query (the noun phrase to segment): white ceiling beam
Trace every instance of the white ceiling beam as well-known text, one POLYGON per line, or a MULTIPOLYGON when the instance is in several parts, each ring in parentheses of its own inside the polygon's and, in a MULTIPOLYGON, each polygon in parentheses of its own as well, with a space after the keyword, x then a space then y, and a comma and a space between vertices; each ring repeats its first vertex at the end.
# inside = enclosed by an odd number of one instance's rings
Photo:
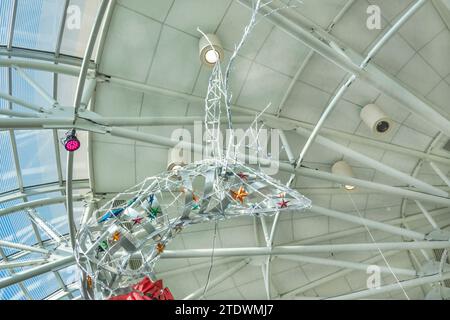
POLYGON ((103 54, 105 42, 106 42, 106 38, 112 18, 116 3, 116 0, 110 0, 103 19, 103 23, 100 28, 99 32, 99 36, 97 38, 98 46, 97 50, 96 55, 93 60, 97 63, 97 67, 100 64, 101 58, 103 54))
MULTIPOLYGON (((38 105, 28 102, 5 93, 0 92, 0 98, 5 100, 11 103, 14 103, 22 106, 33 111, 35 111, 39 113, 48 113, 48 110, 38 105)), ((38 114, 33 115, 38 117, 38 114)))
MULTIPOLYGON (((450 165, 450 159, 445 157, 429 154, 399 145, 388 143, 373 139, 333 129, 326 128, 322 128, 322 133, 328 136, 348 140, 354 142, 372 146, 383 150, 387 150, 420 158, 428 159, 448 165, 450 165)), ((152 94, 158 94, 187 101, 200 105, 204 104, 204 97, 197 96, 145 84, 119 78, 100 75, 97 79, 99 81, 126 88, 134 91, 152 94)), ((265 120, 266 124, 272 127, 286 130, 286 128, 294 129, 300 126, 307 129, 314 129, 314 124, 292 119, 281 117, 272 114, 264 113, 259 116, 265 120)), ((232 109, 238 112, 254 116, 260 112, 243 106, 233 105, 232 109)))
MULTIPOLYGON (((356 234, 368 232, 366 228, 362 226, 363 227, 352 228, 340 231, 333 232, 322 235, 317 236, 282 244, 283 246, 298 245, 304 245, 315 244, 327 241, 334 240, 345 237, 351 236, 356 234)), ((416 213, 403 218, 398 218, 380 221, 385 224, 394 225, 400 225, 407 222, 413 222, 425 219, 422 213, 416 213)), ((450 208, 440 208, 442 209, 432 210, 429 212, 431 216, 435 217, 450 213, 450 208)))
MULTIPOLYGON (((159 126, 182 125, 192 125, 196 122, 204 122, 204 117, 195 116, 179 117, 104 117, 94 113, 80 111, 79 116, 82 118, 77 121, 77 125, 88 124, 88 119, 100 124, 121 127, 148 126, 159 126)), ((37 114, 18 112, 1 109, 0 114, 10 115, 19 118, 0 118, 0 128, 6 129, 47 129, 51 128, 58 129, 62 129, 73 128, 73 118, 56 115, 48 116, 44 118, 37 114)), ((233 123, 240 124, 249 124, 254 121, 254 117, 244 116, 233 117, 233 123)), ((222 118, 221 121, 226 122, 227 118, 222 118)), ((0 98, 3 96, 0 92, 0 98)))
MULTIPOLYGON (((61 203, 64 203, 66 199, 64 196, 59 196, 61 197, 46 198, 35 200, 30 201, 11 206, 7 208, 3 209, 0 210, 0 217, 9 214, 27 209, 31 209, 49 205, 61 203)), ((76 195, 73 197, 74 201, 79 201, 85 198, 81 195, 76 195)))
POLYGON ((442 281, 450 279, 450 272, 428 276, 421 277, 414 279, 402 281, 388 285, 379 287, 375 289, 369 289, 352 293, 331 298, 326 300, 352 300, 365 298, 376 295, 393 292, 406 288, 415 287, 423 285, 442 281))
MULTIPOLYGON (((448 197, 448 193, 431 185, 400 171, 351 149, 319 135, 315 135, 315 140, 318 144, 335 151, 362 164, 366 165, 382 173, 395 178, 404 182, 411 186, 413 186, 422 191, 428 193, 444 197, 448 197)), ((301 128, 297 128, 296 132, 302 136, 307 138, 313 136, 308 130, 301 128)))
MULTIPOLYGON (((12 117, 29 118, 34 118, 39 115, 35 113, 22 112, 18 111, 13 111, 9 109, 1 109, 0 112, 1 115, 4 115, 12 117)), ((5 119, 9 119, 7 118, 2 118, 2 120, 5 119)), ((8 128, 10 128, 9 125, 8 128)), ((1 96, 1 92, 0 94, 1 96)))
POLYGON ((47 262, 47 259, 33 259, 35 260, 20 261, 6 262, 0 263, 0 270, 3 269, 11 269, 29 266, 31 266, 43 264, 47 262))
POLYGON ((50 252, 49 250, 38 247, 30 246, 22 244, 10 242, 2 240, 0 240, 0 247, 6 247, 14 249, 27 251, 32 252, 40 253, 45 254, 49 254, 50 252))
POLYGON ((202 287, 193 292, 182 299, 185 300, 194 300, 202 297, 212 288, 213 288, 223 282, 243 268, 248 265, 250 259, 246 259, 242 261, 229 268, 224 272, 218 276, 219 277, 213 279, 208 283, 206 288, 202 287))
MULTIPOLYGON (((270 163, 278 164, 280 169, 284 171, 311 177, 323 180, 332 181, 339 183, 351 185, 364 188, 372 189, 413 199, 426 201, 438 204, 446 205, 450 205, 450 199, 423 193, 390 186, 369 181, 348 177, 341 176, 322 171, 302 167, 295 170, 290 164, 275 162, 271 160, 264 160, 270 163)), ((192 144, 186 141, 180 141, 169 138, 122 128, 110 127, 105 130, 112 136, 115 136, 149 143, 172 148, 176 146, 188 150, 192 150, 201 154, 204 148, 200 145, 192 144)), ((255 164, 259 162, 256 157, 248 156, 247 155, 246 159, 256 160, 255 164)))
MULTIPOLYGON (((53 98, 51 94, 46 91, 42 86, 33 79, 21 68, 15 65, 10 66, 16 71, 18 75, 30 85, 43 99, 47 101, 49 107, 55 107, 58 105, 57 101, 53 98)), ((48 110, 44 108, 40 108, 39 112, 44 112, 48 110)))
MULTIPOLYGON (((100 116, 96 117, 88 114, 87 116, 83 115, 84 118, 89 117, 90 119, 102 124, 106 125, 123 127, 126 126, 132 127, 133 126, 160 126, 183 125, 192 125, 196 122, 203 122, 205 117, 197 116, 175 117, 114 117, 100 116)), ((246 116, 237 116, 233 118, 233 123, 240 124, 248 124, 254 122, 254 117, 246 116)), ((228 120, 225 118, 221 118, 222 123, 228 120)))
POLYGON ((429 163, 431 167, 442 180, 446 185, 450 187, 450 180, 442 171, 438 166, 431 161, 429 163))
POLYGON ((214 249, 214 256, 218 257, 243 256, 256 256, 279 255, 293 255, 307 253, 329 253, 361 251, 396 250, 423 249, 444 249, 450 247, 450 241, 419 241, 415 242, 393 242, 371 243, 334 244, 324 245, 294 246, 278 246, 271 249, 266 247, 249 247, 227 248, 220 248, 173 250, 166 250, 160 257, 166 259, 191 258, 199 258, 210 257, 214 249))
POLYGON ((0 118, 0 128, 17 129, 47 129, 51 128, 64 129, 73 127, 73 118, 65 117, 67 118, 59 117, 51 117, 47 118, 0 118))
MULTIPOLYGON (((356 74, 350 74, 335 93, 327 106, 321 115, 311 134, 307 137, 307 141, 301 150, 297 165, 302 163, 308 151, 326 120, 346 92, 348 88, 352 85, 356 78, 356 74)), ((385 30, 371 46, 371 48, 366 56, 359 65, 359 69, 363 69, 382 47, 398 30, 406 21, 426 3, 426 0, 418 0, 406 10, 406 12, 399 17, 389 29, 385 30)), ((345 55, 345 51, 341 53, 345 55)))
POLYGON ((61 46, 66 25, 67 13, 68 8, 70 4, 70 0, 64 0, 63 13, 60 24, 57 37, 55 51, 54 55, 56 59, 60 56, 61 46))
MULTIPOLYGON (((284 94, 279 105, 276 115, 279 117, 283 109, 285 104, 300 76, 314 54, 314 50, 310 50, 302 62, 299 68, 289 84, 288 88, 284 94)), ((326 31, 328 34, 345 14, 353 4, 356 0, 348 0, 329 25, 326 31)))
POLYGON ((78 67, 65 64, 56 64, 49 62, 45 61, 33 60, 28 60, 17 58, 0 58, 0 67, 10 67, 14 66, 19 67, 25 69, 33 69, 55 73, 60 73, 75 76, 79 73, 80 68, 78 67))
POLYGON ((75 257, 73 255, 55 260, 34 268, 28 269, 24 271, 16 273, 8 277, 0 279, 0 289, 16 284, 31 278, 51 271, 56 270, 72 265, 75 261, 75 257))
POLYGON ((450 1, 448 0, 432 0, 432 3, 438 12, 442 19, 446 25, 449 30, 450 28, 450 1))
POLYGON ((329 115, 334 109, 337 104, 350 86, 356 78, 354 75, 350 75, 345 81, 342 85, 335 93, 325 109, 321 115, 318 121, 310 135, 306 137, 308 139, 300 152, 299 157, 297 161, 297 167, 303 162, 307 152, 316 138, 319 131, 322 127, 329 115))
POLYGON ((11 17, 10 21, 8 25, 7 34, 7 42, 6 40, 7 46, 7 50, 11 50, 13 42, 15 27, 15 23, 17 15, 18 0, 13 0, 11 8, 10 18, 11 17))
MULTIPOLYGON (((291 299, 297 295, 301 294, 322 285, 345 276, 353 272, 353 269, 345 269, 329 274, 316 280, 312 281, 305 285, 282 294, 278 299, 291 299)), ((372 264, 377 263, 385 259, 381 256, 377 256, 361 261, 360 263, 368 264, 372 264)), ((384 253, 384 257, 387 258, 399 253, 401 251, 395 251, 391 252, 384 253)))
POLYGON ((450 203, 450 199, 442 197, 427 194, 423 193, 390 186, 369 181, 348 177, 341 176, 318 170, 303 167, 296 170, 299 174, 310 177, 328 181, 333 181, 345 185, 353 185, 357 187, 370 189, 379 191, 390 194, 417 200, 421 200, 429 202, 448 206, 450 203))
POLYGON ((428 211, 420 202, 416 200, 415 202, 416 204, 422 212, 423 213, 425 217, 434 229, 438 230, 439 229, 438 225, 434 219, 432 217, 428 211))
MULTIPOLYGON (((298 255, 293 256, 278 256, 277 258, 284 260, 314 264, 344 268, 346 269, 359 270, 366 272, 371 265, 372 264, 363 263, 333 259, 329 259, 313 257, 298 255)), ((417 272, 415 270, 400 268, 380 266, 379 267, 380 272, 385 273, 391 274, 393 273, 401 275, 413 276, 417 276, 417 272)))
MULTIPOLYGON (((2 63, 8 64, 4 66, 9 66, 13 65, 15 60, 20 61, 25 63, 28 62, 24 59, 40 62, 45 62, 55 64, 59 64, 71 66, 77 68, 69 69, 65 69, 69 71, 68 75, 76 75, 76 69, 79 73, 79 68, 81 65, 82 59, 77 57, 60 54, 55 56, 55 53, 34 49, 30 49, 20 48, 14 47, 9 50, 3 47, 0 47, 0 61, 6 60, 2 63), (10 62, 8 63, 8 59, 10 62)), ((91 60, 91 68, 95 67, 95 65, 91 60)), ((32 67, 29 68, 33 69, 32 67)))
MULTIPOLYGON (((45 185, 26 187, 24 187, 23 191, 18 191, 5 193, 0 196, 0 203, 2 203, 20 199, 27 196, 33 196, 47 193, 58 192, 64 191, 65 187, 60 185, 56 182, 57 183, 52 183, 45 185)), ((74 182, 74 189, 87 189, 89 185, 88 184, 88 180, 78 180, 74 182)))
MULTIPOLYGON (((371 63, 367 64, 363 70, 354 61, 364 61, 364 58, 337 39, 333 37, 320 27, 308 21, 297 12, 292 10, 287 11, 277 11, 265 17, 270 21, 283 30, 306 45, 331 62, 335 64, 344 70, 356 76, 360 79, 396 100, 407 110, 423 118, 431 124, 435 125, 448 136, 450 136, 450 121, 436 111, 438 108, 428 101, 427 101, 371 63), (335 46, 330 44, 336 44, 346 52, 346 56, 335 50, 335 46)), ((251 5, 251 1, 247 0, 238 0, 246 6, 251 5)), ((265 10, 269 11, 274 8, 266 6, 265 10)))
POLYGON ((314 205, 312 205, 310 211, 333 218, 353 223, 358 224, 371 228, 387 232, 393 234, 398 235, 412 239, 421 240, 425 239, 426 235, 415 231, 408 230, 404 228, 395 227, 391 225, 376 221, 348 214, 334 210, 329 209, 314 205))
MULTIPOLYGON (((160 271, 155 271, 155 272, 159 278, 163 279, 169 277, 181 274, 186 274, 187 272, 191 272, 208 268, 212 265, 209 261, 204 263, 195 264, 181 268, 178 268, 173 270, 158 272, 160 271)), ((234 263, 238 262, 242 260, 241 258, 223 258, 221 259, 215 259, 214 261, 214 265, 215 267, 226 264, 230 263, 234 263)))

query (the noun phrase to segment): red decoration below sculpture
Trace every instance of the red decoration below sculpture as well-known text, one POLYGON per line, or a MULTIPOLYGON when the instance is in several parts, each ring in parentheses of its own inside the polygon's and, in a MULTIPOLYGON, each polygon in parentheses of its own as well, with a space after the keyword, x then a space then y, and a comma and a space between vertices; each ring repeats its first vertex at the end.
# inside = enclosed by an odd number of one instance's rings
POLYGON ((163 288, 163 280, 158 280, 155 282, 151 281, 147 276, 142 281, 132 287, 133 291, 127 294, 112 297, 108 300, 174 300, 173 296, 168 288, 163 288))

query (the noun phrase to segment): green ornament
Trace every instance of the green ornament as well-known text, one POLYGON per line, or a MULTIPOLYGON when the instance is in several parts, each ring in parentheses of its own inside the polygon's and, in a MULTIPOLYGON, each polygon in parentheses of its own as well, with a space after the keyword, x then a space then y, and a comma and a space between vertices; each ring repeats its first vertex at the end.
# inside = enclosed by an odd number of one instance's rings
POLYGON ((99 245, 98 249, 102 252, 107 250, 108 246, 108 244, 106 240, 102 241, 99 245))
POLYGON ((158 215, 159 213, 160 215, 161 211, 160 207, 156 207, 154 208, 150 208, 150 211, 149 216, 151 219, 155 219, 158 215))

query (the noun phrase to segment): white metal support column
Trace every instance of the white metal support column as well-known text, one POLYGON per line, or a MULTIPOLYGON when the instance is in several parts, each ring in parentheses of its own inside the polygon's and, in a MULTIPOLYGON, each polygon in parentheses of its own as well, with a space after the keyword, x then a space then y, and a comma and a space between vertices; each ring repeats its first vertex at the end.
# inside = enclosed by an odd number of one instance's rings
POLYGON ((438 166, 431 161, 429 163, 432 168, 436 173, 442 180, 446 185, 450 187, 450 180, 442 171, 438 166))
MULTIPOLYGON (((109 0, 103 0, 100 5, 91 32, 85 52, 82 64, 78 78, 78 81, 75 93, 74 108, 74 120, 73 124, 75 125, 82 101, 84 89, 90 63, 90 59, 92 55, 95 44, 103 19, 105 13, 109 3, 109 0)), ((72 187, 73 165, 73 153, 69 152, 67 158, 66 181, 66 196, 67 198, 66 205, 68 217, 70 236, 72 247, 75 247, 75 235, 76 231, 73 213, 72 187)))
MULTIPOLYGON (((266 247, 218 248, 214 250, 215 257, 236 256, 255 256, 278 255, 293 255, 306 253, 341 252, 366 251, 391 250, 426 249, 441 249, 450 248, 450 241, 419 241, 415 242, 393 242, 371 243, 338 244, 322 245, 296 246, 278 246, 271 249, 266 247)), ((166 250, 160 257, 166 259, 183 258, 191 258, 210 257, 212 253, 212 249, 196 249, 174 250, 166 250)))

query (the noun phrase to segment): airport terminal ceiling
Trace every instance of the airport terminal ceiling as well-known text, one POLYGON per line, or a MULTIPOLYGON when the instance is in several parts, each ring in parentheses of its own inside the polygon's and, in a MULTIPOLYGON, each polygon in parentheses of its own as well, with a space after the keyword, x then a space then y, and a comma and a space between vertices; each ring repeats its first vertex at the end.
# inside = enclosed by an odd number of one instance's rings
POLYGON ((119 277, 148 265, 150 282, 160 278, 169 291, 158 298, 198 299, 450 299, 450 267, 447 253, 450 243, 450 0, 441 0, 85 0, 0 0, 0 300, 65 300, 108 297, 97 284, 106 279, 118 286, 99 266, 106 261, 128 257, 119 277), (147 232, 154 241, 157 262, 134 256, 123 240, 147 232), (238 151, 249 155, 242 166, 228 159, 229 135, 248 134, 238 151), (202 157, 201 145, 210 145, 215 151, 213 165, 195 166, 202 157), (183 222, 175 225, 165 215, 182 200, 183 222), (167 188, 172 183, 180 195, 165 207, 167 188), (158 188, 139 184, 157 175, 158 188), (83 249, 83 240, 95 247, 95 257, 83 249), (208 205, 222 201, 219 218, 208 205), (190 151, 174 152, 181 138, 190 151), (200 174, 205 181, 188 180, 186 176, 200 174), (92 237, 99 229, 111 238, 92 237), (166 228, 171 232, 155 234, 154 228, 166 228), (220 127, 224 140, 214 129, 220 127))

